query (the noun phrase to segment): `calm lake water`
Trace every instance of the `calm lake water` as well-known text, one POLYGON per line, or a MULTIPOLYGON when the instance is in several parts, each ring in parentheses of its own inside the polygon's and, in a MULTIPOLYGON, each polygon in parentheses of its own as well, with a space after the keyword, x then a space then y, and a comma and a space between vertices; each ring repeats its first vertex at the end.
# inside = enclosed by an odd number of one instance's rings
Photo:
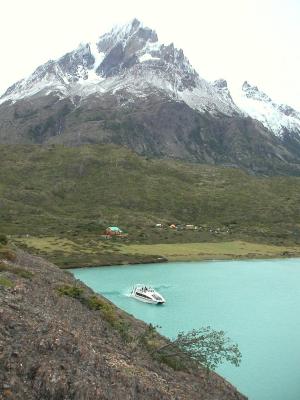
POLYGON ((96 291, 102 294, 118 306, 136 317, 149 323, 161 326, 161 333, 169 337, 175 337, 178 332, 209 325, 217 330, 224 330, 231 339, 238 344, 243 356, 241 366, 237 368, 227 364, 219 368, 218 372, 232 383, 251 400, 300 400, 300 259, 229 261, 189 262, 76 269, 72 270, 75 276, 96 291), (132 285, 138 283, 150 284, 165 297, 166 303, 163 307, 140 302, 128 296, 132 285))

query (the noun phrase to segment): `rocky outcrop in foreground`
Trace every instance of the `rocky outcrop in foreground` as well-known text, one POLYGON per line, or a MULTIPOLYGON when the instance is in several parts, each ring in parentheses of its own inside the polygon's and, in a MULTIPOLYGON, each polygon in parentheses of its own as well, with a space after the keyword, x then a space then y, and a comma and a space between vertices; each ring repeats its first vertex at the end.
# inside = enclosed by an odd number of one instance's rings
POLYGON ((22 252, 1 248, 0 253, 0 399, 44 399, 85 399, 123 399, 158 399, 215 399, 246 399, 236 389, 213 372, 208 379, 204 370, 190 371, 176 371, 169 366, 152 358, 142 342, 133 338, 139 338, 146 329, 146 325, 123 312, 100 296, 96 296, 89 288, 74 279, 72 275, 41 259, 22 252))

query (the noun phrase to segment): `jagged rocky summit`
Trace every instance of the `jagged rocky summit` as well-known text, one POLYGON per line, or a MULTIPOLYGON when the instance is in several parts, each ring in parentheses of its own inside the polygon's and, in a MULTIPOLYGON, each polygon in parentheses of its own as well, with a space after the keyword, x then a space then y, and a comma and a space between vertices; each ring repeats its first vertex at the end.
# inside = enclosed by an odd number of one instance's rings
POLYGON ((20 99, 35 95, 47 95, 56 90, 62 97, 73 97, 78 96, 85 98, 92 94, 100 95, 106 93, 116 94, 121 91, 125 90, 137 97, 143 97, 154 90, 165 94, 176 100, 183 101, 190 106, 202 111, 212 111, 216 110, 230 114, 238 111, 232 100, 200 77, 192 67, 181 50, 176 49, 173 44, 166 46, 158 41, 157 33, 143 25, 135 19, 127 25, 115 28, 110 32, 101 36, 98 42, 82 44, 75 50, 54 61, 52 60, 37 68, 35 72, 26 79, 20 81, 9 88, 1 99, 1 103, 7 100, 16 101, 20 99))
POLYGON ((268 95, 261 91, 255 86, 250 85, 246 80, 242 87, 242 92, 238 102, 240 109, 246 112, 251 117, 259 121, 275 135, 283 137, 285 133, 289 133, 300 134, 300 113, 295 110, 290 106, 282 104, 276 104, 268 95))
POLYGON ((114 143, 128 146, 138 153, 152 156, 177 158, 189 161, 236 165, 255 171, 290 171, 297 174, 300 157, 300 114, 289 106, 276 104, 267 95, 245 82, 239 97, 235 100, 231 95, 226 81, 221 79, 211 83, 199 76, 181 50, 176 49, 173 44, 165 45, 159 42, 156 32, 135 19, 123 26, 118 26, 102 36, 94 43, 81 44, 78 48, 56 60, 51 60, 39 67, 28 77, 12 85, 0 99, 0 143, 61 143, 69 145, 77 145, 85 143, 114 143))

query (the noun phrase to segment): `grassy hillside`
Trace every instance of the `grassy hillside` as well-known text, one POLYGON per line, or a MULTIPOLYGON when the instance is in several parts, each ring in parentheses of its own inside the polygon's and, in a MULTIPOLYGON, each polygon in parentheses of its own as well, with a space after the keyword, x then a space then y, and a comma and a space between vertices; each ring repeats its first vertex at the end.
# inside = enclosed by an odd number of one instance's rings
MULTIPOLYGON (((260 177, 252 176, 238 169, 185 163, 174 161, 151 160, 138 156, 129 150, 111 145, 99 145, 75 147, 51 146, 21 146, 0 146, 0 224, 2 232, 20 239, 30 247, 36 248, 36 238, 53 238, 57 250, 57 244, 63 245, 67 255, 68 240, 78 246, 79 254, 83 245, 98 246, 99 236, 107 225, 118 225, 129 233, 128 244, 223 242, 241 239, 246 241, 287 246, 300 243, 300 177, 260 177), (153 225, 158 222, 165 223, 193 223, 201 228, 197 231, 173 231, 169 229, 154 229, 153 225)), ((102 243, 101 246, 109 250, 120 247, 118 243, 102 243)), ((52 246, 47 240, 45 251, 52 246)))

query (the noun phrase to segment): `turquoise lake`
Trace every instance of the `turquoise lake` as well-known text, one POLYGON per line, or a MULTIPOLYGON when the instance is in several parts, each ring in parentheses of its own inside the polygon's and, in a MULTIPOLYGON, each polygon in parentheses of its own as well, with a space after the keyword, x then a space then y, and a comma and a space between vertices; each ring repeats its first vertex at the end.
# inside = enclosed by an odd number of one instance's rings
POLYGON ((237 368, 225 363, 217 371, 252 400, 300 400, 300 259, 280 259, 273 260, 188 262, 75 269, 71 271, 75 276, 97 292, 101 293, 119 307, 145 322, 161 326, 160 332, 169 337, 175 337, 179 331, 185 331, 208 325, 218 330, 224 330, 231 339, 238 344, 243 356, 241 366, 237 368), (130 288, 137 283, 150 284, 166 298, 166 304, 159 306, 143 303, 129 297, 130 288))

